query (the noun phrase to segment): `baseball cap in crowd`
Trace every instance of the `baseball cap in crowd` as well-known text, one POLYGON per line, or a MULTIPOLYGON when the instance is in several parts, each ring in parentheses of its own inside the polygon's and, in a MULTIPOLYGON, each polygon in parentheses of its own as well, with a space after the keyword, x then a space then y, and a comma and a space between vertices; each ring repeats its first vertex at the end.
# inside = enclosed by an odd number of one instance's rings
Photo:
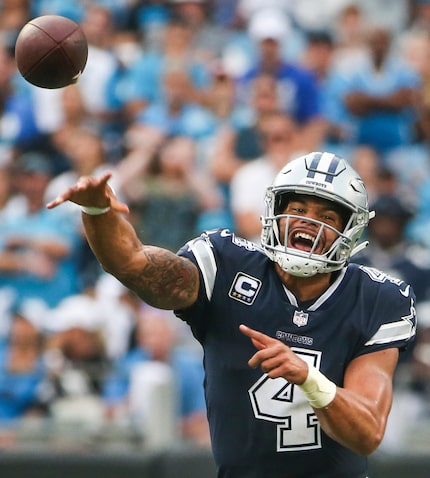
POLYGON ((104 312, 97 300, 85 294, 78 294, 69 296, 64 299, 54 308, 50 311, 45 320, 45 328, 47 332, 60 332, 76 328, 92 331, 100 330, 103 326, 105 321, 104 312))
POLYGON ((248 31, 251 37, 256 40, 259 41, 266 39, 272 39, 278 41, 284 40, 291 30, 290 22, 288 18, 281 10, 274 8, 265 8, 254 13, 250 19, 248 25, 248 31))
POLYGON ((46 156, 41 153, 33 152, 28 152, 21 155, 12 165, 13 170, 17 172, 29 174, 43 174, 49 176, 53 174, 52 164, 46 156))

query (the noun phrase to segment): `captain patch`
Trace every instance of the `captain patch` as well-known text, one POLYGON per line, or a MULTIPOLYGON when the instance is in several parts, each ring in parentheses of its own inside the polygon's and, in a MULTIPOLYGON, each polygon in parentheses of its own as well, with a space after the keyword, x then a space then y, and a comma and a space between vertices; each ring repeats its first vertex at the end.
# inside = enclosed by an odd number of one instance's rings
POLYGON ((234 299, 239 301, 247 305, 251 305, 253 304, 262 284, 260 280, 246 274, 242 272, 238 272, 235 277, 229 292, 229 296, 234 299))

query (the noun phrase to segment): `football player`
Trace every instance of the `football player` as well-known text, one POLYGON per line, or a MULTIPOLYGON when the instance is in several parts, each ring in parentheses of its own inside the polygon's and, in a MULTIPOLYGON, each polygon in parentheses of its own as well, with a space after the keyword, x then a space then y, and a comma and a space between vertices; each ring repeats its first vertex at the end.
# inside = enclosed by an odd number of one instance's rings
POLYGON ((367 476, 367 457, 381 444, 392 401, 392 379, 399 353, 413 340, 416 328, 414 293, 409 285, 378 270, 349 263, 350 257, 364 245, 358 242, 372 215, 363 181, 345 160, 331 153, 313 152, 286 164, 266 193, 260 245, 247 241, 224 229, 209 231, 185 245, 177 254, 157 247, 142 244, 124 215, 129 208, 119 201, 108 184, 111 172, 99 178, 85 177, 46 207, 53 208, 68 200, 81 205, 83 221, 89 243, 102 266, 148 303, 156 307, 175 310, 177 315, 188 323, 204 350, 205 390, 213 450, 219 478, 280 478, 339 477, 358 478, 367 476))

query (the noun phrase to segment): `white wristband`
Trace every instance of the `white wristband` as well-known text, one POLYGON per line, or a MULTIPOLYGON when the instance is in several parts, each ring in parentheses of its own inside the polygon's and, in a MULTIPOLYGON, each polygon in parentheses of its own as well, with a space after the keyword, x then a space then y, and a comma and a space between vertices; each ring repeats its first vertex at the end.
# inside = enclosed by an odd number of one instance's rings
POLYGON ((309 365, 308 375, 304 383, 299 386, 304 393, 311 406, 315 408, 323 408, 328 406, 335 398, 337 388, 335 383, 331 381, 314 367, 309 365))
POLYGON ((111 208, 110 206, 104 207, 105 208, 86 206, 81 206, 81 211, 86 214, 95 216, 97 215, 101 215, 107 213, 111 208))

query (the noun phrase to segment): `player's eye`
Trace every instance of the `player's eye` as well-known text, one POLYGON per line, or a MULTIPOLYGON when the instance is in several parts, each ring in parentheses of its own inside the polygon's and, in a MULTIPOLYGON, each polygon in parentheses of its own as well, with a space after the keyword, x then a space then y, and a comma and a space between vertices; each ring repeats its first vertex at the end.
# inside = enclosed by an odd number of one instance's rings
POLYGON ((299 205, 289 205, 286 211, 291 213, 296 214, 300 213, 301 214, 305 212, 305 208, 299 205))
POLYGON ((340 221, 338 215, 334 213, 324 213, 323 215, 322 213, 321 220, 324 222, 332 224, 336 224, 339 222, 340 224, 340 221))

